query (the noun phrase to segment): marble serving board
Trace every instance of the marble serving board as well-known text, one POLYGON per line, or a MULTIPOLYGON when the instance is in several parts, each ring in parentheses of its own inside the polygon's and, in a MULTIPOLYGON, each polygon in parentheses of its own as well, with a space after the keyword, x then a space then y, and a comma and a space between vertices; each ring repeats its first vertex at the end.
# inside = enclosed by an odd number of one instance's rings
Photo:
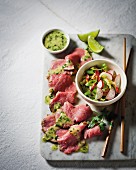
MULTIPOLYGON (((128 63, 127 73, 128 83, 126 93, 126 106, 125 111, 126 109, 125 124, 125 154, 120 153, 120 116, 118 115, 119 118, 115 121, 115 124, 113 129, 112 134, 107 153, 106 158, 102 158, 101 155, 105 140, 105 137, 96 137, 89 141, 89 152, 84 154, 79 152, 71 154, 72 155, 67 155, 63 153, 58 150, 56 151, 51 151, 51 142, 43 143, 41 139, 43 135, 41 131, 40 146, 41 154, 46 160, 55 161, 67 160, 71 161, 76 160, 85 160, 100 161, 109 160, 113 161, 118 160, 134 160, 135 162, 136 156, 136 111, 135 107, 136 101, 135 103, 136 97, 136 44, 136 40, 133 36, 129 35, 118 34, 103 34, 98 36, 98 40, 101 44, 105 46, 105 50, 100 55, 96 54, 93 54, 93 59, 107 58, 112 60, 118 64, 123 68, 123 38, 126 37, 127 39, 127 65, 128 63)), ((50 114, 49 106, 44 103, 44 98, 48 93, 48 83, 46 79, 47 72, 51 65, 51 61, 55 59, 62 58, 71 52, 77 47, 85 48, 87 46, 78 39, 77 35, 70 35, 71 39, 70 45, 68 49, 63 54, 59 55, 53 55, 44 50, 44 59, 43 88, 42 111, 42 119, 48 114, 50 114)), ((79 96, 81 103, 86 103, 79 96)), ((98 109, 92 106, 91 106, 94 111, 98 109)))

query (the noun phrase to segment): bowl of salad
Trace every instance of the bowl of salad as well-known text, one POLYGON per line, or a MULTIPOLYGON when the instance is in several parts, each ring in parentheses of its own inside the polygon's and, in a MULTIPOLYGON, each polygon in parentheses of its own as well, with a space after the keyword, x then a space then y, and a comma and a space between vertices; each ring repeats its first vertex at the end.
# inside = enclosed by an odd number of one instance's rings
POLYGON ((66 50, 69 45, 70 41, 70 38, 68 34, 64 31, 60 29, 51 29, 47 31, 46 31, 43 36, 42 39, 42 43, 44 47, 46 50, 47 51, 53 54, 57 54, 62 52, 66 50))
POLYGON ((112 104, 119 100, 123 95, 126 89, 127 83, 127 79, 125 74, 122 68, 114 62, 110 60, 104 59, 97 59, 88 62, 81 67, 77 72, 75 82, 76 80, 76 86, 79 93, 82 97, 84 99, 88 102, 95 105, 96 106, 107 106, 112 104))

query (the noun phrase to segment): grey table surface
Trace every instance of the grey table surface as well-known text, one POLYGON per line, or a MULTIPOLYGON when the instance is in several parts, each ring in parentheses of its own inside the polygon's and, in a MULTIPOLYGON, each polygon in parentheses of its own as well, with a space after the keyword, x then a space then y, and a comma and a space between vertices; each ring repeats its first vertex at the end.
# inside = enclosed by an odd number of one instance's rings
POLYGON ((71 34, 74 33, 81 33, 100 28, 101 33, 130 34, 136 37, 136 0, 77 0, 28 0, 0 0, 0 170, 17 170, 21 169, 25 170, 32 169, 40 170, 75 169, 121 169, 125 170, 130 169, 136 169, 135 164, 128 165, 127 161, 117 165, 116 161, 109 164, 107 161, 107 166, 100 162, 96 164, 91 165, 90 162, 51 162, 44 160, 40 154, 40 150, 39 146, 40 142, 40 131, 42 94, 43 70, 44 52, 41 43, 42 36, 46 29, 55 28, 53 27, 61 28, 71 34))

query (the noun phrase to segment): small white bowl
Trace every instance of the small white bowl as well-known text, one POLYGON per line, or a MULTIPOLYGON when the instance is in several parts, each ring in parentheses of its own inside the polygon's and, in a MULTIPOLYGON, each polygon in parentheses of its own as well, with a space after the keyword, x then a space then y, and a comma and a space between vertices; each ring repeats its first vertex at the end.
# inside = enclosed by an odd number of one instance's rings
POLYGON ((51 29, 47 31, 46 31, 43 36, 42 39, 42 44, 43 46, 46 50, 47 51, 53 54, 57 54, 61 53, 66 50, 69 45, 70 41, 70 38, 68 34, 64 31, 60 29, 51 29), (47 35, 48 34, 52 32, 53 31, 58 31, 62 32, 65 36, 67 40, 67 42, 63 49, 55 51, 51 50, 46 48, 44 44, 44 40, 47 35))
POLYGON ((120 68, 117 64, 110 60, 104 59, 95 59, 97 60, 93 60, 86 63, 79 69, 76 75, 76 80, 75 78, 76 86, 76 87, 79 93, 83 99, 89 103, 94 105, 95 106, 101 106, 101 107, 110 105, 114 103, 120 99, 123 95, 125 92, 127 84, 127 80, 126 75, 121 67, 120 68), (107 64, 107 65, 109 69, 113 69, 116 73, 121 75, 121 92, 114 98, 110 100, 106 101, 97 101, 93 100, 88 97, 86 97, 83 93, 81 89, 80 83, 82 78, 85 71, 86 70, 93 66, 98 66, 103 64, 103 63, 107 64))

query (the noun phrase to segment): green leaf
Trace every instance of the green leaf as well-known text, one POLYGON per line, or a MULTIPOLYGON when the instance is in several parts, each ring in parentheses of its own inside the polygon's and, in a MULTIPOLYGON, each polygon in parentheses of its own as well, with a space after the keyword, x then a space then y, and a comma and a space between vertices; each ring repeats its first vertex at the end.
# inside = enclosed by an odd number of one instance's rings
POLYGON ((90 69, 91 70, 87 70, 86 73, 90 75, 93 75, 94 74, 94 70, 90 69))
POLYGON ((97 81, 98 80, 90 80, 84 85, 89 86, 91 86, 95 84, 97 81))
POLYGON ((93 128, 94 127, 96 123, 92 122, 90 122, 88 126, 88 128, 93 128))
POLYGON ((90 96, 91 93, 90 90, 87 91, 83 94, 86 96, 90 96))
POLYGON ((103 122, 102 121, 99 125, 101 131, 105 130, 105 128, 106 124, 103 122))
POLYGON ((108 71, 108 67, 104 62, 101 67, 103 69, 101 70, 108 71))

